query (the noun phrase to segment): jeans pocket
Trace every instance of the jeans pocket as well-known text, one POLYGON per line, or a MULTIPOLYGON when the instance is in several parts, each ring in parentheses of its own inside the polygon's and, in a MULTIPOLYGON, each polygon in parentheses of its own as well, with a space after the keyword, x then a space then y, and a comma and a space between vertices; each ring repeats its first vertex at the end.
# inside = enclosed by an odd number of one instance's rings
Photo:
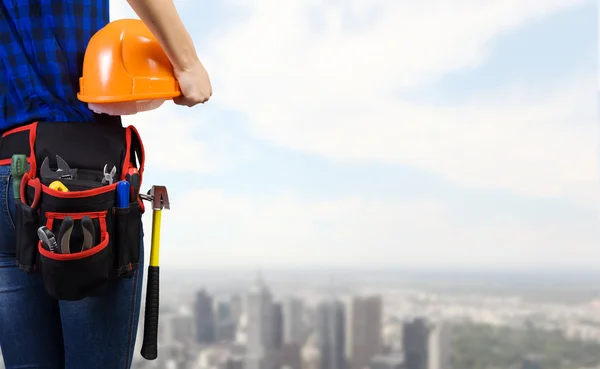
POLYGON ((11 189, 12 183, 8 169, 5 167, 0 167, 0 253, 2 254, 15 255, 15 214, 13 194, 11 189))

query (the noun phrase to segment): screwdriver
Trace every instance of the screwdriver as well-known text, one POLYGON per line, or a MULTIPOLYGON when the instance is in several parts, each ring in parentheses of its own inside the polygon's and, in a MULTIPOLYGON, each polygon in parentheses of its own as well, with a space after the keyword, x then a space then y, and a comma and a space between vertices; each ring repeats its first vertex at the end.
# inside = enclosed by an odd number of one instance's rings
POLYGON ((26 155, 22 154, 13 154, 10 167, 10 172, 13 178, 13 191, 15 199, 20 199, 20 187, 22 178, 27 171, 27 159, 26 155))
POLYGON ((131 202, 139 201, 138 200, 138 198, 141 184, 138 169, 134 167, 132 167, 128 170, 128 174, 126 175, 126 179, 129 183, 132 191, 131 202))

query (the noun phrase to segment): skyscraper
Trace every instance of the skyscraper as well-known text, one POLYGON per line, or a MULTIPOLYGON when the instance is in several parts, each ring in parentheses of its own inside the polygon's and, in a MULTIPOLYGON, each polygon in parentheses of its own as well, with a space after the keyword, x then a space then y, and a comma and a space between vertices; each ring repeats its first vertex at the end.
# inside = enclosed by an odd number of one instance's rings
POLYGON ((272 321, 272 346, 274 350, 279 350, 282 348, 283 338, 283 312, 281 303, 272 303, 272 313, 271 317, 272 321))
POLYGON ((429 355, 429 327, 427 321, 424 319, 420 318, 412 321, 405 322, 403 328, 403 348, 405 357, 404 366, 407 369, 428 369, 429 367, 428 359, 429 355))
POLYGON ((242 299, 239 295, 235 294, 230 297, 230 306, 231 314, 233 321, 237 323, 239 320, 242 314, 243 309, 242 305, 243 305, 242 299))
POLYGON ((196 333, 196 343, 205 345, 213 343, 215 339, 215 331, 213 309, 213 298, 203 289, 197 292, 196 297, 195 307, 194 309, 196 333))
POLYGON ((221 300, 216 303, 215 314, 215 341, 221 342, 224 341, 230 341, 234 340, 235 336, 236 321, 234 319, 231 312, 231 306, 229 301, 225 301, 221 300))
POLYGON ((348 359, 349 369, 364 369, 369 363, 373 357, 382 352, 382 301, 380 296, 371 296, 367 297, 356 297, 352 299, 348 307, 346 338, 346 354, 348 359))
POLYGON ((284 301, 283 308, 284 324, 283 322, 284 338, 284 342, 287 344, 295 344, 302 345, 304 336, 303 311, 303 307, 302 300, 294 298, 289 298, 284 301))
POLYGON ((245 369, 275 369, 273 350, 272 308, 272 295, 259 274, 255 283, 248 292, 246 305, 247 309, 247 345, 245 369))
POLYGON ((345 360, 345 318, 344 305, 336 299, 322 302, 317 306, 316 319, 316 323, 317 343, 320 351, 321 369, 346 369, 345 360))
POLYGON ((317 333, 312 333, 309 337, 304 345, 301 350, 301 369, 323 369, 321 353, 321 349, 319 343, 319 339, 317 333))
POLYGON ((452 330, 450 326, 442 323, 437 323, 431 330, 429 336, 429 348, 428 357, 429 365, 428 369, 452 369, 451 356, 451 350, 452 330))

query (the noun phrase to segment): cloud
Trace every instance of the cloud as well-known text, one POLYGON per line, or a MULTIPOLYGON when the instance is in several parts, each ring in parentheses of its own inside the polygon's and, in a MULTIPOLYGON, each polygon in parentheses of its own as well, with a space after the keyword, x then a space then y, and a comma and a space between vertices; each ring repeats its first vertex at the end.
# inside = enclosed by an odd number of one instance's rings
MULTIPOLYGON (((546 0, 428 1, 381 0, 323 1, 228 0, 220 3, 244 14, 237 22, 222 21, 208 34, 194 33, 195 24, 187 24, 196 42, 203 49, 202 59, 212 77, 215 94, 208 106, 241 112, 253 135, 281 147, 316 154, 336 163, 388 162, 429 171, 465 187, 491 189, 499 188, 530 196, 564 197, 586 205, 597 200, 597 129, 594 75, 589 71, 576 71, 539 86, 512 84, 500 90, 482 91, 459 102, 440 104, 410 101, 399 97, 432 86, 449 73, 477 68, 489 58, 494 39, 541 18, 580 5, 585 1, 546 0)), ((308 200, 297 194, 260 196, 230 195, 216 188, 205 188, 198 184, 171 193, 172 209, 163 216, 161 261, 172 266, 366 265, 427 266, 489 265, 588 266, 599 257, 597 219, 558 212, 552 219, 482 219, 479 226, 464 223, 466 207, 457 210, 442 202, 429 200, 375 202, 364 193, 320 201, 308 200)), ((147 184, 176 172, 207 173, 240 163, 247 154, 242 144, 229 136, 225 125, 193 109, 166 107, 124 119, 139 128, 148 149, 147 184), (180 158, 197 158, 191 163, 180 158)), ((112 19, 135 16, 125 2, 112 2, 112 19)), ((181 14, 192 12, 195 2, 176 2, 181 14)), ((150 236, 150 211, 145 218, 146 234, 150 236)))
MULTIPOLYGON (((322 201, 307 201, 294 196, 262 197, 231 196, 215 189, 202 188, 191 192, 172 195, 172 209, 163 216, 162 249, 161 258, 166 265, 205 267, 234 266, 255 267, 313 265, 344 266, 430 266, 449 267, 472 266, 478 267, 495 266, 566 266, 570 267, 589 266, 600 257, 596 219, 570 219, 569 214, 541 223, 537 221, 505 220, 474 227, 461 221, 461 215, 466 209, 452 209, 436 201, 392 202, 371 201, 358 197, 340 197, 322 201)), ((150 235, 150 221, 146 220, 146 232, 150 235)))
POLYGON ((491 42, 497 37, 544 16, 580 5, 584 1, 532 0, 526 2, 505 0, 444 2, 435 0, 422 2, 358 0, 347 2, 253 0, 225 2, 231 6, 244 6, 250 16, 232 26, 214 32, 211 38, 196 37, 196 41, 212 45, 204 58, 215 83, 214 103, 246 114, 254 134, 280 146, 318 154, 335 161, 354 162, 374 160, 412 166, 433 172, 463 186, 508 189, 520 194, 539 196, 567 196, 581 202, 596 201, 597 173, 596 147, 597 139, 593 76, 579 73, 549 86, 517 86, 472 98, 460 104, 445 106, 404 101, 393 95, 400 91, 413 91, 434 83, 450 72, 479 66, 489 55, 491 42))
POLYGON ((176 108, 172 102, 167 102, 164 106, 154 111, 140 113, 122 118, 125 125, 132 125, 136 127, 145 146, 146 166, 157 172, 183 172, 188 174, 195 173, 209 173, 223 168, 226 164, 226 157, 217 157, 211 154, 210 146, 204 141, 200 139, 202 132, 212 132, 209 121, 200 114, 196 116, 182 112, 181 108, 176 108))

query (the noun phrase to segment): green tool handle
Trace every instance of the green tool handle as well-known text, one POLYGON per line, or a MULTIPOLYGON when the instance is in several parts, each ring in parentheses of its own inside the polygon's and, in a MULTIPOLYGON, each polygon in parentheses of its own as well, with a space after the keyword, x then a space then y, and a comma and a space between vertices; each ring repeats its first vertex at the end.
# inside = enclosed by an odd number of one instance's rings
POLYGON ((15 199, 20 199, 20 189, 22 178, 27 171, 27 156, 23 154, 14 154, 11 161, 10 172, 13 178, 13 193, 15 199))

